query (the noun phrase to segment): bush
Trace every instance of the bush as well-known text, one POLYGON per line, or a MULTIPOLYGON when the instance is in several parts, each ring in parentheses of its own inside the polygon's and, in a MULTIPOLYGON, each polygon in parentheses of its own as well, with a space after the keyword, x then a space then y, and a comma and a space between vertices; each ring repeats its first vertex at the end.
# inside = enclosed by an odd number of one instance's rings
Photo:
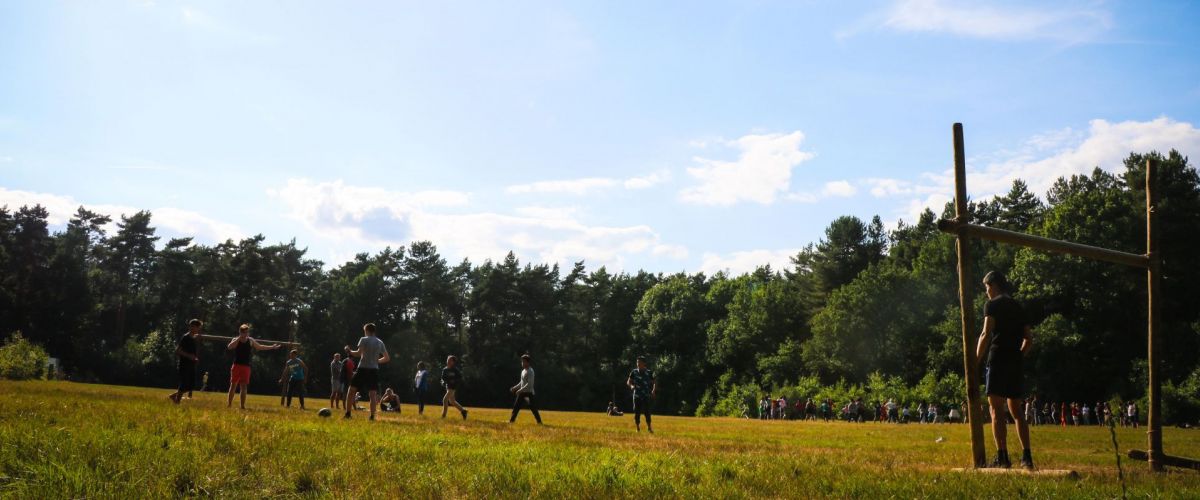
POLYGON ((42 347, 27 340, 18 332, 13 333, 0 348, 0 378, 15 380, 23 380, 41 378, 44 374, 46 365, 49 359, 48 355, 42 347))

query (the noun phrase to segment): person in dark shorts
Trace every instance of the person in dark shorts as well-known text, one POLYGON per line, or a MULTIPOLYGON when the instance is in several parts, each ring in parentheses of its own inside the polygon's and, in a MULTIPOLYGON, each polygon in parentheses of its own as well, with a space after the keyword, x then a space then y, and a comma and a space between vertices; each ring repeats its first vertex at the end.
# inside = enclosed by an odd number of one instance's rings
POLYGON ((178 404, 185 393, 189 394, 194 390, 196 366, 198 362, 198 353, 197 342, 201 337, 202 321, 193 318, 189 323, 188 332, 182 335, 178 341, 176 350, 179 384, 176 392, 167 397, 174 403, 178 404))
POLYGON ((247 323, 239 326, 239 335, 232 339, 227 346, 227 350, 234 351, 234 362, 231 368, 230 387, 228 393, 228 400, 227 407, 231 407, 235 390, 240 390, 240 408, 244 410, 251 371, 250 367, 252 351, 281 349, 281 344, 264 345, 249 336, 250 327, 247 323))
POLYGON ((1022 358, 1032 345, 1032 333, 1021 305, 1009 295, 1009 284, 1003 274, 993 271, 985 276, 983 281, 989 301, 985 305, 983 331, 979 339, 976 354, 980 360, 986 356, 985 380, 988 403, 991 410, 992 429, 997 448, 997 457, 990 466, 1008 468, 1012 465, 1007 453, 1007 417, 1011 416, 1015 423, 1023 449, 1021 466, 1027 469, 1033 468, 1028 425, 1021 407, 1023 399, 1022 358))
POLYGON ((379 402, 378 385, 378 377, 379 365, 390 361, 390 357, 384 344, 376 335, 376 324, 368 323, 363 326, 364 335, 358 342, 357 349, 351 349, 349 345, 343 347, 349 356, 360 358, 358 366, 351 379, 347 393, 347 400, 352 404, 347 404, 344 418, 351 418, 353 408, 352 399, 359 389, 367 392, 370 400, 370 413, 369 420, 375 420, 375 414, 379 402))
POLYGON ((469 412, 459 404, 456 399, 456 392, 462 380, 462 372, 457 366, 457 358, 452 355, 447 358, 446 365, 441 372, 441 383, 445 390, 445 394, 443 398, 443 411, 442 418, 446 417, 449 406, 456 406, 465 421, 469 412))
POLYGON ((631 389, 633 396, 633 409, 636 429, 639 433, 641 429, 641 417, 644 413, 648 432, 653 433, 651 421, 651 403, 656 394, 656 378, 652 370, 648 369, 644 358, 639 356, 636 360, 637 367, 631 371, 627 379, 627 386, 631 389))
POLYGON ((304 398, 308 371, 307 366, 299 356, 298 351, 294 349, 289 352, 289 357, 285 364, 281 377, 279 381, 284 387, 284 391, 286 399, 286 407, 290 408, 293 396, 298 396, 300 409, 304 410, 305 406, 304 398))
POLYGON ((527 404, 538 425, 543 424, 536 404, 534 385, 534 371, 531 365, 531 357, 527 354, 521 356, 521 361, 522 369, 519 381, 517 385, 513 386, 510 390, 516 397, 510 418, 509 424, 514 423, 523 403, 527 404))

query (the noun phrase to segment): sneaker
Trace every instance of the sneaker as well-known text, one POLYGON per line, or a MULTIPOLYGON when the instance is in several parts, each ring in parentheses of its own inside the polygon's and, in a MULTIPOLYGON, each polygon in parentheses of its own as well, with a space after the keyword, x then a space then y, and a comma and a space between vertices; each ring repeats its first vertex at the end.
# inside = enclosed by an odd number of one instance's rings
POLYGON ((468 415, 468 410, 465 410, 465 409, 461 411, 463 421, 464 420, 466 420, 468 415))
POLYGON ((351 417, 351 413, 349 412, 345 412, 343 418, 346 419, 350 419, 351 417))
POLYGON ((1027 470, 1034 470, 1034 465, 1031 453, 1025 452, 1022 457, 1020 461, 1020 466, 1027 470))
POLYGON ((371 414, 368 420, 371 421, 375 421, 375 415, 373 414, 371 414))
POLYGON ((1007 469, 1011 468, 1011 463, 1007 456, 997 455, 997 456, 989 466, 988 464, 988 468, 1000 468, 1007 469))

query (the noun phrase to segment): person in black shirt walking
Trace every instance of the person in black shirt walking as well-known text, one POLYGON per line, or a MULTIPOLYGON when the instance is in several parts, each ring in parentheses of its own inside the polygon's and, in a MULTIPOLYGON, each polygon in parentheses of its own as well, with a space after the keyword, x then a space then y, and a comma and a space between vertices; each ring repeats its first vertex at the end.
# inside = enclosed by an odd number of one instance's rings
POLYGON ((1033 468, 1028 424, 1021 409, 1023 395, 1022 382, 1022 358, 1032 345, 1032 334, 1021 305, 1009 295, 1009 284, 1003 274, 993 271, 985 276, 983 282, 989 299, 985 306, 983 331, 979 339, 976 352, 979 359, 987 355, 985 380, 988 403, 991 409, 992 430, 998 451, 993 467, 1010 468, 1011 464, 1007 452, 1007 416, 1011 416, 1015 423, 1023 450, 1021 465, 1029 470, 1033 468))
POLYGON ((466 420, 468 413, 456 400, 456 393, 462 378, 461 370, 457 366, 457 358, 452 355, 447 357, 446 367, 441 370, 441 383, 445 390, 445 394, 443 400, 443 411, 442 418, 446 417, 449 405, 455 406, 460 412, 463 419, 466 420))
POLYGON ((514 423, 523 402, 526 402, 538 425, 543 424, 536 404, 534 384, 535 384, 535 376, 534 371, 531 365, 531 357, 527 354, 521 356, 522 370, 518 384, 509 389, 516 397, 510 418, 509 423, 514 423))
POLYGON ((202 320, 193 319, 189 321, 189 331, 182 335, 178 341, 176 351, 179 382, 177 391, 167 397, 174 403, 178 404, 185 393, 190 393, 194 388, 196 366, 198 359, 197 342, 201 337, 202 320))

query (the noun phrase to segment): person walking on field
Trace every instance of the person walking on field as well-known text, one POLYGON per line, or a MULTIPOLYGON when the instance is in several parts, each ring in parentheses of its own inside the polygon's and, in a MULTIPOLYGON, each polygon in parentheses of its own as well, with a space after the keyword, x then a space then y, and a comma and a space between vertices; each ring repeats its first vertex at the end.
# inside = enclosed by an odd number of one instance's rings
POLYGON ((449 406, 454 406, 459 410, 463 420, 467 420, 468 411, 459 404, 456 399, 456 392, 462 380, 462 375, 461 371, 457 366, 457 358, 451 354, 446 361, 446 365, 441 372, 441 383, 445 390, 445 394, 443 398, 443 409, 442 418, 446 418, 447 413, 449 406))
POLYGON ((253 351, 276 350, 283 346, 279 344, 264 345, 249 336, 250 327, 247 323, 239 326, 238 336, 231 340, 227 346, 227 350, 234 351, 234 362, 231 367, 230 388, 229 386, 227 407, 231 408, 235 389, 240 390, 240 408, 244 410, 251 373, 250 360, 253 351))
POLYGON ((307 379, 308 370, 306 365, 298 355, 298 351, 293 349, 289 353, 289 357, 285 364, 279 383, 283 384, 286 397, 286 406, 290 409, 293 395, 298 395, 300 409, 305 409, 305 387, 307 379))
POLYGON ((343 376, 344 364, 340 353, 335 353, 330 364, 330 379, 331 385, 330 404, 332 408, 337 409, 341 407, 342 398, 344 397, 346 388, 343 382, 344 378, 343 376))
POLYGON ((423 415, 425 400, 428 390, 428 371, 425 362, 422 361, 417 363, 417 371, 414 378, 414 392, 417 400, 418 408, 418 414, 423 415))
POLYGON ((641 417, 644 413, 648 432, 653 433, 651 418, 651 403, 656 394, 656 378, 653 372, 647 368, 644 357, 638 356, 636 360, 636 368, 631 371, 627 379, 627 385, 633 393, 633 406, 635 426, 639 433, 641 429, 641 417))
POLYGON ((518 384, 513 386, 510 390, 516 397, 512 411, 509 423, 514 423, 517 416, 522 406, 523 401, 526 402, 538 425, 543 424, 536 404, 534 386, 534 371, 531 365, 531 357, 527 354, 520 356, 522 368, 518 384))
POLYGON ((375 420, 376 409, 379 402, 378 387, 378 377, 379 365, 388 363, 390 358, 385 345, 376 335, 376 324, 368 323, 363 326, 364 335, 358 342, 357 349, 351 349, 349 345, 343 347, 349 356, 358 357, 359 363, 352 377, 346 394, 347 402, 345 409, 344 418, 351 418, 354 405, 351 398, 360 389, 367 392, 370 400, 370 413, 369 420, 375 420))
POLYGON ((988 402, 991 409, 992 429, 998 451, 992 467, 1008 468, 1012 465, 1007 453, 1007 419, 1005 409, 1015 422, 1019 439, 1023 448, 1020 464, 1027 469, 1033 469, 1029 430, 1024 413, 1020 411, 1023 399, 1022 378, 1022 358, 1032 346, 1033 338, 1023 310, 1019 303, 1008 295, 1009 284, 1002 274, 993 270, 985 276, 983 281, 989 301, 985 305, 983 330, 977 346, 977 356, 982 360, 986 350, 988 354, 985 379, 988 402))
POLYGON ((201 330, 203 323, 198 319, 191 319, 189 323, 189 331, 182 335, 178 341, 175 353, 178 360, 177 364, 179 379, 179 384, 176 392, 167 397, 174 403, 178 404, 185 393, 190 394, 194 387, 196 367, 198 360, 197 340, 201 339, 201 330))

